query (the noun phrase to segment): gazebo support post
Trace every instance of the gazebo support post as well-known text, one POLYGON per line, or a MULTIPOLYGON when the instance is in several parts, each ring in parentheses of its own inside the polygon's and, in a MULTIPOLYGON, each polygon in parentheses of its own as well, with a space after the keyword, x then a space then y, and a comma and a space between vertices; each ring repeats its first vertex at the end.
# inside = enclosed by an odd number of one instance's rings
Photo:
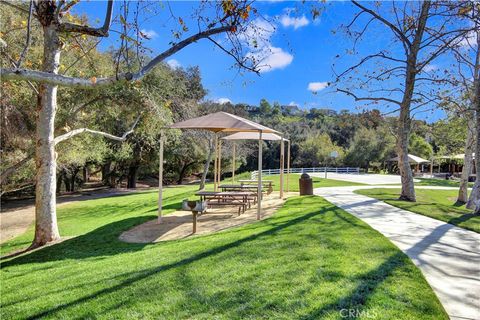
MULTIPOLYGON (((218 151, 219 149, 218 156, 218 166, 217 173, 218 177, 217 180, 217 184, 220 185, 221 177, 221 164, 222 158, 221 154, 222 142, 219 138, 218 143, 218 151)), ((217 188, 218 190, 218 185, 217 188)))
POLYGON ((164 147, 164 132, 162 129, 160 132, 160 137, 159 158, 159 180, 158 201, 158 216, 157 223, 161 223, 162 221, 162 217, 163 195, 163 169, 164 147))
POLYGON ((258 200, 257 207, 257 220, 260 220, 261 216, 262 193, 262 153, 263 143, 262 136, 262 132, 260 129, 259 134, 258 157, 258 173, 257 177, 258 181, 257 196, 258 200))
POLYGON ((290 166, 290 161, 291 153, 290 155, 291 143, 289 139, 287 142, 287 171, 286 188, 286 192, 289 192, 289 184, 290 166))
POLYGON ((218 135, 219 134, 215 133, 215 150, 214 167, 214 191, 217 191, 217 173, 218 149, 218 135))
POLYGON ((430 170, 430 177, 433 178, 433 172, 434 160, 433 155, 431 159, 430 170))
POLYGON ((233 143, 233 148, 232 165, 232 184, 234 184, 235 178, 235 171, 236 165, 235 167, 236 157, 235 159, 236 153, 236 145, 234 141, 233 143))
POLYGON ((280 199, 283 199, 284 187, 284 144, 284 138, 282 133, 280 143, 281 143, 280 148, 280 199))

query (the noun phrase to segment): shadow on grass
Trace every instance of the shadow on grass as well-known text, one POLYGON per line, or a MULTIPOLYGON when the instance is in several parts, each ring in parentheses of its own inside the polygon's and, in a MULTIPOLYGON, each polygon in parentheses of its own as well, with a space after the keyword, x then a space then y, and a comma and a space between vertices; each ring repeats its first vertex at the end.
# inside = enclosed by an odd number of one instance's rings
POLYGON ((108 256, 127 252, 140 250, 148 244, 135 244, 125 243, 118 240, 119 235, 124 231, 137 225, 156 218, 150 215, 149 216, 135 217, 122 220, 107 224, 83 235, 49 246, 37 250, 30 253, 1 263, 2 268, 29 263, 38 263, 70 259, 82 259, 100 256, 108 256))
MULTIPOLYGON (((317 211, 311 212, 285 222, 261 232, 253 234, 226 244, 218 246, 172 263, 159 266, 138 271, 130 272, 130 277, 124 281, 111 287, 100 290, 94 293, 72 301, 38 313, 29 317, 28 319, 35 319, 43 317, 94 299, 100 296, 115 292, 149 277, 168 270, 184 266, 208 257, 216 255, 244 244, 264 237, 273 235, 279 231, 325 213, 330 208, 323 208, 317 211)), ((93 235, 82 236, 84 241, 71 243, 67 242, 62 243, 32 254, 9 261, 7 265, 13 265, 30 262, 67 259, 68 258, 74 258, 79 259, 99 255, 106 255, 141 249, 142 245, 129 246, 123 245, 119 242, 105 248, 105 243, 95 243, 89 246, 83 242, 93 235), (86 245, 91 250, 83 250, 82 245, 86 245), (78 244, 80 248, 73 246, 78 244)), ((118 225, 115 223, 110 225, 103 227, 103 231, 119 234, 118 225), (117 231, 112 231, 115 227, 117 231)), ((91 233, 97 234, 98 229, 91 233)), ((260 222, 258 223, 262 224, 269 219, 260 222)), ((97 235, 94 239, 99 240, 97 235)))
POLYGON ((362 314, 367 318, 376 318, 380 315, 370 314, 366 311, 363 311, 370 297, 375 291, 385 280, 391 276, 396 269, 401 268, 409 264, 410 262, 407 256, 400 252, 398 252, 389 257, 389 258, 376 268, 359 276, 356 280, 360 282, 348 295, 340 298, 335 301, 315 310, 309 314, 301 318, 304 319, 317 319, 325 317, 329 315, 336 314, 338 318, 344 318, 343 316, 345 311, 354 310, 357 315, 362 314))

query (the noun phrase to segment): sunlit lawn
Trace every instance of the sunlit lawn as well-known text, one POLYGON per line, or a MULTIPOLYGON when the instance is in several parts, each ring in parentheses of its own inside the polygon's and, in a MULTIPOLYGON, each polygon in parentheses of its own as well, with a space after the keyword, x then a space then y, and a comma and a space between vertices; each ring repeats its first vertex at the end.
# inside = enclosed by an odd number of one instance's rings
MULTIPOLYGON (((420 186, 434 186, 453 187, 459 187, 460 182, 453 180, 440 179, 432 178, 414 178, 419 180, 419 182, 416 182, 415 185, 420 186)), ((469 187, 473 187, 473 183, 469 183, 469 187)))
POLYGON ((387 188, 383 189, 377 189, 368 189, 354 191, 357 193, 378 199, 397 207, 443 221, 467 229, 480 232, 480 216, 471 214, 473 213, 463 205, 455 204, 458 190, 438 190, 416 189, 417 202, 412 202, 397 200, 401 189, 391 189, 387 188))
MULTIPOLYGON (((313 186, 314 188, 325 187, 345 186, 364 185, 364 184, 345 181, 329 179, 326 179, 318 177, 312 177, 313 186)), ((295 192, 299 192, 299 182, 300 174, 295 174, 291 173, 288 178, 289 186, 289 191, 295 192)), ((280 175, 267 175, 262 177, 265 180, 272 180, 274 185, 274 190, 276 191, 280 190, 280 175)), ((236 182, 241 179, 250 179, 250 173, 246 172, 236 176, 235 179, 236 182)), ((284 177, 285 181, 285 189, 286 185, 287 176, 285 173, 284 177)), ((226 178, 225 181, 232 182, 231 178, 226 178)))
MULTIPOLYGON (((1 271, 2 294, 1 299, 1 319, 43 318, 60 319, 80 318, 111 319, 311 319, 339 319, 341 309, 357 309, 371 319, 447 319, 447 315, 420 272, 409 259, 385 238, 364 223, 319 197, 293 197, 272 217, 253 224, 211 235, 154 244, 127 244, 117 240, 121 232, 156 216, 156 191, 85 201, 60 207, 58 211, 61 234, 75 237, 63 242, 11 260, 3 261, 1 271)), ((166 190, 167 211, 178 208, 182 199, 192 193, 194 187, 180 187, 166 190)), ((21 237, 24 241, 30 238, 30 234, 21 237)))

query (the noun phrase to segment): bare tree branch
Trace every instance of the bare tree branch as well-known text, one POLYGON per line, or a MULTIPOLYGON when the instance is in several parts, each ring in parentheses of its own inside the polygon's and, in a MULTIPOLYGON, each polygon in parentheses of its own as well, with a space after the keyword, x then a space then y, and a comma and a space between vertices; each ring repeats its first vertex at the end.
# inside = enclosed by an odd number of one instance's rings
POLYGON ((0 68, 0 76, 8 80, 29 80, 37 82, 44 82, 64 86, 85 88, 85 89, 103 86, 112 84, 118 81, 134 81, 139 80, 143 77, 157 65, 164 60, 187 46, 201 39, 207 38, 213 35, 231 30, 232 26, 223 26, 200 32, 181 41, 171 47, 162 53, 158 55, 145 66, 136 73, 124 73, 120 74, 116 77, 110 77, 97 79, 95 78, 88 79, 82 78, 72 77, 40 71, 25 69, 12 69, 0 68))
POLYGON ((105 132, 93 130, 92 129, 84 128, 75 129, 67 133, 57 137, 54 139, 55 145, 63 141, 71 138, 79 134, 87 132, 93 134, 102 136, 112 140, 118 141, 122 142, 126 140, 127 136, 133 132, 140 119, 139 115, 133 124, 132 127, 121 136, 116 136, 105 132))
POLYGON ((33 158, 34 154, 33 150, 32 152, 27 153, 27 154, 24 158, 13 165, 7 168, 1 172, 0 179, 0 185, 4 185, 2 184, 4 183, 6 178, 7 178, 12 174, 18 169, 24 165, 30 160, 33 158))
MULTIPOLYGON (((112 18, 113 12, 113 0, 108 0, 107 9, 105 18, 103 26, 99 28, 95 28, 88 26, 84 25, 80 25, 64 22, 59 25, 59 30, 63 32, 74 33, 79 33, 99 37, 107 37, 109 34, 109 30, 112 18)), ((66 8, 69 8, 67 4, 66 8)))
POLYGON ((398 101, 393 99, 382 97, 359 97, 353 93, 349 91, 342 89, 337 89, 338 92, 341 92, 346 94, 354 98, 356 102, 357 101, 384 101, 392 103, 399 105, 401 105, 401 102, 398 101))
POLYGON ((234 59, 240 67, 244 68, 257 74, 258 75, 260 75, 260 72, 254 68, 248 66, 236 56, 232 53, 219 44, 219 43, 210 37, 208 37, 208 41, 209 40, 212 42, 223 51, 227 54, 234 58, 234 59))
POLYGON ((409 47, 411 46, 411 42, 410 41, 405 35, 405 34, 389 21, 384 18, 375 12, 365 7, 356 1, 352 1, 353 4, 371 15, 391 29, 397 37, 409 47))
POLYGON ((26 43, 24 48, 20 55, 18 62, 16 64, 17 68, 20 68, 23 61, 30 46, 31 38, 31 20, 33 9, 33 0, 30 0, 29 11, 27 23, 27 28, 26 43))

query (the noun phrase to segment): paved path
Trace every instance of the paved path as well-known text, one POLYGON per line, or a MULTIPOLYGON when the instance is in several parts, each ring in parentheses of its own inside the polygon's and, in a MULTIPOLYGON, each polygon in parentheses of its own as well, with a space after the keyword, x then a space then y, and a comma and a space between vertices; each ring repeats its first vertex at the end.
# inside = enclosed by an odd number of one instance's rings
MULTIPOLYGON (((397 185, 401 183, 401 179, 399 175, 375 174, 353 174, 331 173, 327 173, 327 178, 330 179, 346 181, 350 182, 361 183, 369 185, 397 184, 397 185)), ((310 176, 323 178, 325 177, 325 173, 309 173, 310 176)), ((417 182, 421 180, 415 179, 413 180, 417 182)))
MULTIPOLYGON (((451 319, 480 319, 480 234, 453 226, 444 222, 394 207, 383 202, 366 196, 355 194, 354 190, 386 186, 359 186, 353 187, 315 188, 315 194, 323 197, 330 202, 364 221, 388 238, 399 248, 410 257, 413 262, 418 266, 437 295, 451 319)), ((456 189, 441 187, 425 187, 429 189, 456 189)))

